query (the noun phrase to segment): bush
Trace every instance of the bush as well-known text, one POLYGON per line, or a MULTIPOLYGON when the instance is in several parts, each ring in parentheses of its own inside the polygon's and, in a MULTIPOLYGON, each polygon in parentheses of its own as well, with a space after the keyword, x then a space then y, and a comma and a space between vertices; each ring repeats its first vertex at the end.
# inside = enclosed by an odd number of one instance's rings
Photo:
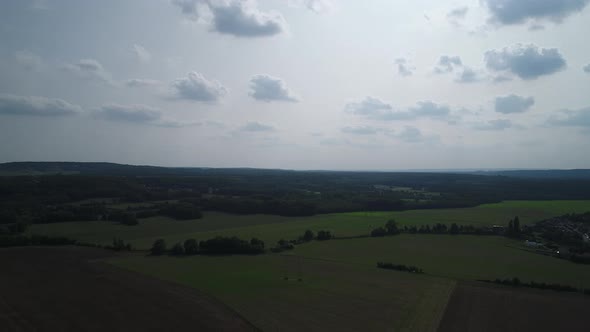
POLYGON ((330 231, 326 231, 322 230, 318 232, 317 239, 318 240, 322 241, 323 240, 328 240, 333 238, 333 236, 331 232, 330 231))
POLYGON ((310 230, 306 230, 303 236, 303 240, 306 242, 312 241, 314 238, 314 233, 310 230))
POLYGON ((371 232, 371 237, 383 237, 388 234, 387 233, 386 229, 382 227, 378 227, 380 228, 373 229, 371 232))
POLYGON ((397 222, 393 219, 389 219, 391 220, 388 220, 385 226, 386 231, 388 235, 396 235, 400 233, 400 232, 397 226, 397 222))
POLYGON ((180 256, 185 254, 185 250, 182 244, 181 243, 177 243, 172 247, 171 252, 171 254, 176 256, 180 256))
POLYGON ((150 249, 151 255, 161 255, 165 253, 166 251, 166 244, 164 240, 162 239, 157 239, 152 246, 151 251, 150 249))
POLYGON ((234 237, 223 237, 219 236, 215 238, 200 242, 200 252, 207 254, 259 254, 264 252, 264 242, 253 238, 250 242, 234 237))
POLYGON ((378 262, 377 265, 378 268, 396 270, 400 271, 404 271, 414 273, 420 273, 420 274, 424 273, 422 269, 415 266, 408 266, 401 264, 386 263, 384 262, 378 262))
POLYGON ((188 255, 193 255, 197 254, 199 250, 198 246, 198 242, 194 239, 189 239, 184 242, 184 246, 185 254, 188 255))

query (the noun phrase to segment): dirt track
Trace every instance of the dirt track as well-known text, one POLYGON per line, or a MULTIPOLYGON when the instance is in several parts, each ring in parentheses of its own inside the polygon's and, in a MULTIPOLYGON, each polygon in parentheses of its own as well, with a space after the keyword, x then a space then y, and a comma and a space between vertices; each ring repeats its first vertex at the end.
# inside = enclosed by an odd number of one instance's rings
POLYGON ((226 331, 250 331, 256 329, 233 311, 218 301, 195 290, 113 267, 95 260, 112 254, 106 250, 75 247, 50 247, 44 248, 26 247, 0 249, 0 328, 3 332, 14 331, 226 331))
POLYGON ((486 331, 533 331, 537 332, 552 331, 588 331, 588 324, 587 320, 590 315, 590 297, 577 294, 561 293, 547 290, 543 291, 538 290, 516 289, 491 285, 482 285, 474 283, 460 283, 456 287, 450 299, 438 329, 439 332, 486 331))

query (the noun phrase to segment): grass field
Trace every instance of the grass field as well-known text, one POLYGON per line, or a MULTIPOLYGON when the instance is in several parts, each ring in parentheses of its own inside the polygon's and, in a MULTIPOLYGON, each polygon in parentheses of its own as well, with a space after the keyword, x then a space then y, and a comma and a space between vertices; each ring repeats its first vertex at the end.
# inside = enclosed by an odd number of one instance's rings
POLYGON ((303 259, 290 255, 273 254, 258 256, 225 256, 217 257, 197 256, 181 258, 129 256, 109 261, 114 265, 193 287, 212 295, 224 302, 264 331, 315 331, 336 330, 341 331, 382 330, 435 331, 441 318, 455 282, 451 280, 401 272, 381 270, 371 266, 363 266, 311 259, 303 259), (286 275, 290 280, 283 280, 286 275))
POLYGON ((317 230, 330 230, 338 236, 349 236, 369 234, 372 229, 383 225, 389 218, 394 218, 402 225, 412 225, 433 224, 439 222, 448 224, 453 223, 468 225, 491 225, 496 224, 505 225, 509 219, 519 215, 522 225, 550 217, 572 212, 581 212, 590 210, 590 201, 508 201, 495 204, 487 204, 471 208, 424 210, 414 210, 399 212, 358 212, 316 215, 309 217, 285 217, 266 215, 235 215, 213 212, 206 212, 203 219, 188 221, 177 221, 160 217, 141 220, 138 226, 126 226, 114 223, 102 222, 76 222, 34 225, 30 228, 29 233, 66 236, 83 241, 107 244, 116 236, 130 242, 137 248, 149 248, 155 239, 164 238, 170 243, 184 240, 188 238, 205 239, 220 235, 234 235, 245 238, 258 237, 271 245, 280 239, 293 239, 303 234, 306 229, 317 230))
POLYGON ((570 261, 542 255, 524 250, 520 241, 513 240, 498 236, 436 235, 432 234, 419 235, 404 234, 393 237, 352 239, 348 240, 317 241, 296 247, 295 252, 299 256, 370 267, 381 261, 418 266, 429 274, 463 280, 506 278, 517 277, 524 281, 531 281, 566 284, 576 287, 590 287, 590 265, 576 264, 570 261))

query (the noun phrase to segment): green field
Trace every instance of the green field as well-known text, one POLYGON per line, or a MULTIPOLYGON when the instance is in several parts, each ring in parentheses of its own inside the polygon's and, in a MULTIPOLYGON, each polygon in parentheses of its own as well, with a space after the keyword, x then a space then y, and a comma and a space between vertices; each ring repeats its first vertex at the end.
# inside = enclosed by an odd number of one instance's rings
MULTIPOLYGON (((235 256, 148 257, 138 254, 125 255, 108 261, 117 266, 196 288, 216 297, 237 311, 262 330, 302 331, 336 330, 347 331, 372 330, 435 331, 457 280, 489 279, 518 277, 522 280, 566 284, 581 288, 590 286, 590 266, 529 252, 519 241, 497 236, 438 235, 430 234, 402 234, 393 237, 318 241, 302 244, 286 254, 268 254, 256 256, 235 256), (418 266, 426 271, 425 275, 379 269, 375 265, 379 261, 418 266)), ((157 218, 142 221, 138 226, 125 226, 98 222, 37 225, 31 231, 65 235, 83 240, 108 243, 115 234, 141 248, 148 248, 156 238, 165 238, 169 244, 189 238, 205 239, 218 235, 236 235, 246 239, 255 236, 267 241, 267 247, 280 238, 294 239, 307 230, 328 229, 340 236, 366 234, 373 228, 382 225, 390 218, 395 218, 402 225, 432 224, 437 222, 482 225, 502 224, 517 214, 524 224, 567 213, 589 210, 590 201, 513 201, 464 209, 420 210, 400 212, 363 212, 320 215, 303 218, 290 218, 264 215, 238 216, 219 213, 205 213, 203 220, 179 221, 157 218)))
POLYGON ((316 215, 309 217, 285 217, 266 215, 235 215, 213 212, 206 212, 203 219, 188 221, 177 221, 161 217, 152 218, 141 220, 138 226, 125 226, 119 224, 99 221, 91 222, 76 222, 32 225, 29 232, 33 234, 60 235, 87 242, 109 244, 115 236, 130 242, 137 248, 147 249, 158 238, 164 238, 170 243, 181 241, 191 237, 201 240, 220 235, 234 235, 245 238, 258 237, 271 244, 281 239, 295 239, 307 229, 315 230, 330 230, 338 236, 351 236, 369 234, 372 229, 383 225, 389 218, 394 218, 402 225, 416 225, 440 223, 484 226, 497 224, 505 225, 508 220, 519 215, 522 225, 571 212, 581 212, 590 210, 590 201, 508 201, 503 203, 481 205, 473 208, 414 210, 399 212, 358 212, 316 215))
POLYGON ((520 241, 498 236, 486 236, 418 234, 402 234, 394 237, 352 239, 346 240, 318 241, 296 247, 295 253, 303 257, 371 267, 380 261, 419 266, 428 274, 462 280, 509 278, 517 277, 524 281, 531 281, 566 284, 581 288, 586 287, 590 288, 590 266, 571 262, 570 261, 542 255, 526 250, 520 241))
POLYGON ((183 258, 128 256, 109 261, 114 265, 193 287, 212 295, 221 300, 264 331, 321 331, 328 330, 351 331, 383 331, 388 330, 435 331, 455 283, 453 280, 395 271, 380 270, 371 266, 362 266, 310 259, 301 259, 295 256, 274 254, 258 256, 224 256, 218 257, 196 256, 183 258))

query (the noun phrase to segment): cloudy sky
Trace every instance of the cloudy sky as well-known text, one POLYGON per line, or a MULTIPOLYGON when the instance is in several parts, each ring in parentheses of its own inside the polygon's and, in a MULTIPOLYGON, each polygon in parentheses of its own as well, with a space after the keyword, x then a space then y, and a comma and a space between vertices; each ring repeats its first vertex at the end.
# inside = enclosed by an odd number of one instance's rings
POLYGON ((364 169, 369 170, 487 168, 590 168, 590 0, 417 0, 413 1, 343 0, 100 0, 8 0, 0 2, 0 161, 100 161, 171 166, 248 167, 303 169, 364 169))

